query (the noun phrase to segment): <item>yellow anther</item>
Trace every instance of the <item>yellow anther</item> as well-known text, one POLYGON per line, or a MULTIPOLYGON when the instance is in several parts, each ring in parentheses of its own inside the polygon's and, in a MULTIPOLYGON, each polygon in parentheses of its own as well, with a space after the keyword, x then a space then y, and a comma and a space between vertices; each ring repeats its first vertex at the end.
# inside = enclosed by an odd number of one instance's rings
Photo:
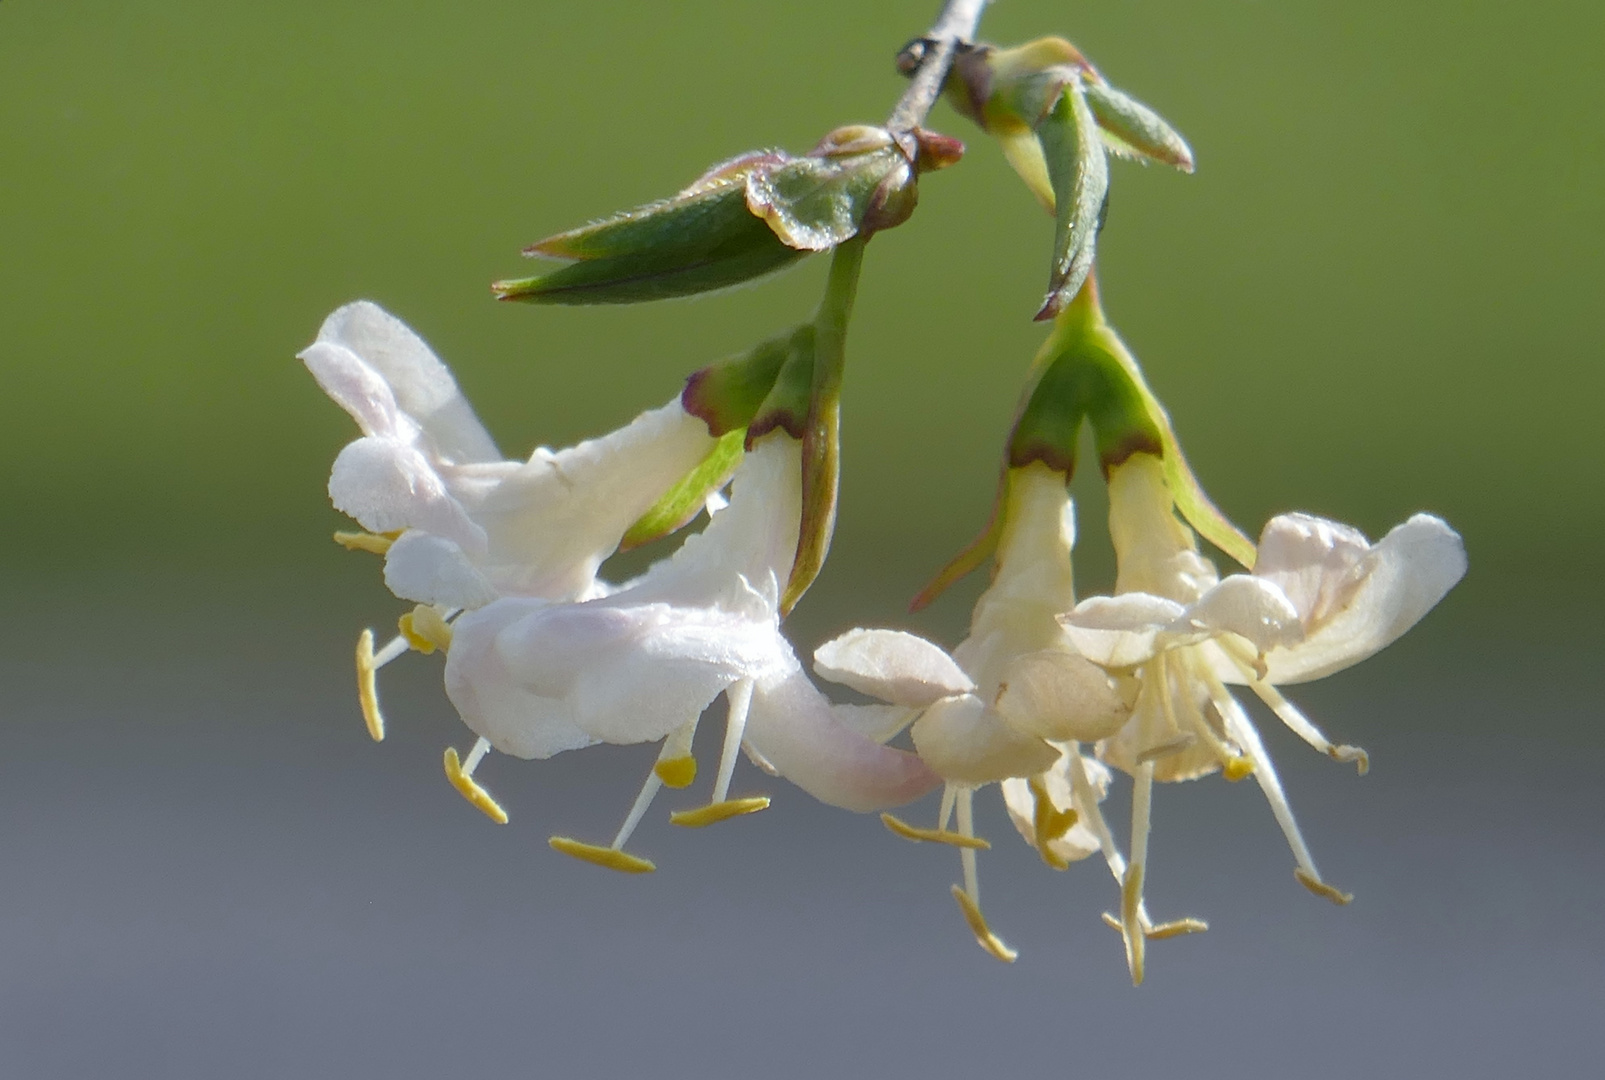
POLYGON ((1125 944, 1129 968, 1134 986, 1140 986, 1144 976, 1145 947, 1147 934, 1141 918, 1143 868, 1140 864, 1128 867, 1122 886, 1122 907, 1121 930, 1125 944))
POLYGON ((455 749, 448 747, 444 753, 444 766, 446 775, 453 787, 469 801, 472 805, 498 824, 506 824, 509 819, 505 811, 488 792, 463 771, 459 757, 455 749))
POLYGON ((1228 781, 1237 782, 1247 777, 1253 773, 1254 767, 1252 760, 1243 754, 1228 758, 1225 762, 1223 768, 1223 774, 1228 781))
POLYGON ((398 629, 411 648, 425 655, 431 654, 438 649, 443 653, 448 651, 452 640, 452 631, 437 609, 429 605, 419 604, 410 612, 403 614, 398 620, 398 629))
POLYGON ((726 800, 689 810, 671 812, 670 819, 672 824, 690 828, 702 828, 735 817, 762 811, 770 805, 771 799, 765 796, 726 800))
POLYGON ((697 773, 697 761, 692 755, 659 760, 654 766, 654 771, 665 786, 676 789, 680 789, 690 786, 695 780, 697 773))
POLYGON ((1184 918, 1153 926, 1145 931, 1147 937, 1152 940, 1159 940, 1205 932, 1208 928, 1208 924, 1204 920, 1193 918, 1184 918))
POLYGON ((1061 811, 1055 807, 1040 777, 1033 777, 1027 782, 1034 798, 1033 818, 1034 844, 1044 862, 1052 868, 1059 870, 1068 870, 1069 860, 1054 853, 1050 847, 1051 843, 1063 837, 1078 822, 1078 812, 1073 808, 1061 811))
POLYGON ((364 629, 359 637, 356 649, 356 667, 360 706, 370 737, 377 742, 385 738, 385 722, 380 708, 377 690, 375 658, 373 646, 374 638, 371 629, 364 629))
MULTIPOLYGON (((1204 932, 1208 930, 1208 924, 1204 920, 1193 918, 1185 918, 1151 926, 1144 927, 1144 936, 1151 940, 1160 940, 1204 932)), ((1113 913, 1103 912, 1102 921, 1115 932, 1124 934, 1125 929, 1120 920, 1113 913)))
POLYGON ((1356 764, 1358 774, 1362 776, 1367 774, 1369 770, 1369 758, 1367 752, 1359 747, 1348 745, 1332 746, 1328 751, 1329 756, 1337 761, 1345 763, 1352 762, 1356 764))
POLYGON ((355 532, 337 531, 333 535, 333 541, 348 550, 369 552, 374 554, 385 555, 398 536, 399 532, 380 534, 362 531, 355 532))
POLYGON ((979 850, 990 850, 990 843, 984 839, 946 830, 916 828, 888 813, 882 813, 880 819, 888 829, 896 834, 912 841, 941 843, 962 848, 971 848, 979 850))
POLYGON ((1295 878, 1312 893, 1341 906, 1349 904, 1353 898, 1353 894, 1344 892, 1324 882, 1301 867, 1295 867, 1294 872, 1295 878))
POLYGON ((625 873, 646 873, 655 871, 656 867, 652 861, 628 854, 620 850, 583 843, 567 837, 551 836, 548 842, 552 849, 590 863, 625 873))
POLYGON ((970 895, 957 885, 952 885, 951 891, 960 908, 962 913, 978 944, 995 958, 1006 963, 1013 963, 1017 958, 1018 952, 1006 944, 991 931, 979 907, 970 895))

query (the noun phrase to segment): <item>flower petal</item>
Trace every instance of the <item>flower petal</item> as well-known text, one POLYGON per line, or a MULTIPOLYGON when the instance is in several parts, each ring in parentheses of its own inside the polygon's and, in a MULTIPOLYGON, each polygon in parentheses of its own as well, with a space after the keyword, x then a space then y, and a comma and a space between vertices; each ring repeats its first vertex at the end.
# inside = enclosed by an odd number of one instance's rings
POLYGON ((923 638, 902 631, 856 628, 820 646, 814 653, 814 669, 820 677, 898 706, 924 707, 944 697, 973 691, 975 685, 944 650, 923 638))
POLYGON ((409 529, 392 544, 385 557, 385 584, 396 596, 413 601, 469 610, 481 607, 496 599, 497 593, 458 544, 443 537, 409 529))
POLYGON ((750 708, 745 737, 756 753, 782 775, 820 801, 857 812, 887 809, 913 801, 936 787, 941 781, 916 755, 884 746, 845 725, 831 704, 794 662, 790 670, 757 683, 750 708))
POLYGON ((392 439, 370 436, 349 443, 336 458, 327 488, 334 507, 356 519, 365 528, 374 532, 390 532, 416 528, 448 538, 472 553, 485 549, 485 532, 468 517, 425 456, 409 445, 392 439))
POLYGON ((1248 639, 1260 654, 1274 647, 1294 644, 1303 636, 1304 630, 1299 611, 1276 583, 1262 578, 1258 575, 1238 574, 1229 576, 1210 589, 1168 628, 1175 637, 1175 644, 1189 644, 1203 634, 1232 633, 1248 639))
POLYGON ((1292 603, 1306 623, 1321 621, 1342 602, 1342 587, 1354 565, 1366 556, 1371 547, 1366 537, 1356 529, 1342 523, 1302 513, 1273 516, 1262 531, 1253 575, 1274 582, 1292 603))
POLYGON ((416 421, 443 457, 459 463, 495 461, 502 458, 494 443, 463 396, 450 372, 422 339, 398 319, 369 301, 357 301, 337 309, 322 323, 315 346, 303 353, 303 359, 316 350, 323 352, 330 346, 348 351, 379 374, 389 386, 400 409, 416 421))
POLYGON ((1440 518, 1420 513, 1395 528, 1347 571, 1351 581, 1341 589, 1346 598, 1341 608, 1329 613, 1298 646, 1269 652, 1267 680, 1274 684, 1303 682, 1319 678, 1363 660, 1397 639, 1432 609, 1463 576, 1468 565, 1461 537, 1440 518))
POLYGON ((942 699, 926 710, 910 731, 917 751, 928 766, 946 781, 970 785, 982 785, 1015 776, 1030 776, 1048 769, 1059 756, 1059 751, 1037 737, 1016 730, 974 695, 966 694, 942 699))
POLYGON ((1156 654, 1159 635, 1184 614, 1184 606, 1171 600, 1141 592, 1131 592, 1112 597, 1096 596, 1080 602, 1069 612, 1059 616, 1059 621, 1077 651, 1096 664, 1107 667, 1128 667, 1143 663, 1156 654))
POLYGON ((1081 655, 1064 650, 1048 649, 1016 657, 1005 670, 995 708, 1002 718, 1018 730, 1052 741, 1095 741, 1113 734, 1130 718, 1136 687, 1128 677, 1123 682, 1081 655))

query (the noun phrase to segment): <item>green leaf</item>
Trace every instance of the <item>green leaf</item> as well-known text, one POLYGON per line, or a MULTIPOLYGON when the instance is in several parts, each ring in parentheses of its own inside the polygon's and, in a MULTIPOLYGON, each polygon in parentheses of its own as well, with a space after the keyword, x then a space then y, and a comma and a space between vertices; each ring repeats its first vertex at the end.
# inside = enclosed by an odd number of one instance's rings
POLYGON ((495 282, 491 287, 499 299, 541 304, 584 305, 633 303, 696 295, 748 283, 791 266, 808 253, 785 246, 758 219, 747 217, 758 230, 724 247, 690 257, 679 251, 670 259, 655 253, 613 257, 573 263, 538 277, 495 282))
POLYGON ((1057 315, 1080 290, 1093 264, 1099 220, 1108 189, 1108 165, 1104 144, 1085 97, 1079 77, 1069 81, 1060 97, 1037 128, 1055 194, 1056 222, 1053 259, 1047 296, 1035 319, 1044 321, 1057 315))
POLYGON ((747 206, 747 179, 757 171, 791 160, 778 152, 762 150, 722 163, 674 196, 547 238, 526 249, 524 254, 575 261, 539 276, 496 282, 492 287, 500 299, 537 303, 574 305, 639 302, 699 294, 742 284, 790 266, 805 253, 783 243, 747 206))
POLYGON ((620 544, 620 550, 628 550, 670 534, 688 524, 705 505, 709 496, 728 481, 744 455, 745 430, 738 429, 727 433, 717 441, 706 457, 673 487, 626 532, 620 544))
POLYGON ((1189 174, 1195 169, 1191 150, 1181 135, 1153 110, 1133 97, 1101 81, 1089 81, 1084 88, 1088 105, 1112 150, 1119 155, 1170 165, 1189 174))

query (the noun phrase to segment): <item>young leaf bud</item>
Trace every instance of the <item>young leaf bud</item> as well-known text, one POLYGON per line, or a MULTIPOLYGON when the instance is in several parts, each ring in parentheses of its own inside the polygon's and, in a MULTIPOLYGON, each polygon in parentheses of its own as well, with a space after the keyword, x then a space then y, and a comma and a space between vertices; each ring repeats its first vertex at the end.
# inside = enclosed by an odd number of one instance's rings
POLYGON ((1169 165, 1188 173, 1194 172, 1194 161, 1191 150, 1181 135, 1153 110, 1136 99, 1100 80, 1088 80, 1084 88, 1088 104, 1094 117, 1103 131, 1105 141, 1111 151, 1121 156, 1169 165))
POLYGON ((1055 197, 1056 223, 1053 256, 1047 298, 1035 318, 1040 321, 1052 318, 1076 295, 1085 281, 1094 261, 1096 239, 1109 183, 1106 149, 1085 96, 1080 76, 1072 77, 1046 116, 1036 127, 1055 197))

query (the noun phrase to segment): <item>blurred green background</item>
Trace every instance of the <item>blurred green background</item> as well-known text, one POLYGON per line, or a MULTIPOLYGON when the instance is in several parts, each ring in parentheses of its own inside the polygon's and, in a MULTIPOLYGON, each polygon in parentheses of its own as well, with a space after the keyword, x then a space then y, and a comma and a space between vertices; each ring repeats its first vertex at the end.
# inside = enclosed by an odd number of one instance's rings
MULTIPOLYGON (((434 343, 511 454, 601 431, 672 394, 686 372, 805 315, 820 289, 823 261, 735 295, 622 310, 542 310, 493 303, 487 283, 528 269, 517 249, 542 235, 673 191, 710 162, 760 144, 801 150, 834 124, 881 118, 902 88, 888 55, 929 17, 924 4, 593 3, 57 3, 0 7, 0 455, 8 577, 58 588, 171 566, 186 578, 254 569, 347 574, 353 567, 323 539, 335 519, 320 494, 328 463, 351 429, 292 359, 330 308, 358 296, 382 301, 434 343)), ((1219 502, 1252 532, 1270 512, 1304 507, 1380 531, 1419 507, 1445 514, 1467 537, 1474 569, 1454 610, 1474 619, 1543 589, 1565 603, 1587 603, 1570 569, 1596 550, 1605 464, 1597 439, 1604 129, 1594 55, 1605 28, 1599 4, 1004 2, 988 13, 985 34, 1006 43, 1057 30, 1071 35, 1111 79, 1153 103, 1188 135, 1200 158, 1196 177, 1118 164, 1102 260, 1108 307, 1171 409, 1198 471, 1219 502)), ((905 597, 982 523, 1007 415, 1041 331, 1028 320, 1045 278, 1049 227, 987 141, 942 105, 932 123, 971 143, 963 166, 926 179, 917 220, 874 244, 850 348, 846 482, 838 554, 813 608, 831 604, 832 583, 874 576, 905 597)))
MULTIPOLYGON (((516 253, 541 236, 674 191, 712 162, 764 144, 802 151, 836 124, 882 120, 903 87, 891 59, 934 15, 938 0, 458 2, 4 0, 0 18, 0 563, 10 605, 0 633, 0 1037, 26 1076, 501 1075, 545 1053, 555 1076, 722 1075, 706 1058, 727 1042, 769 1077, 972 1074, 1004 1064, 1066 1072, 1058 1033, 1074 1012, 1087 1076, 1402 1075, 1537 1076, 1566 1060, 1597 1062, 1601 870, 1599 550, 1605 458, 1600 447, 1605 8, 1596 2, 997 0, 982 29, 1003 44, 1058 31, 1187 134, 1200 160, 1195 177, 1117 162, 1100 263, 1106 305, 1170 409, 1195 469, 1220 506, 1252 533, 1270 513, 1306 508, 1380 533, 1419 508, 1442 514, 1466 536, 1471 575, 1422 626, 1376 661, 1298 695, 1334 736, 1367 744, 1377 766, 1365 781, 1268 732, 1324 868, 1363 899, 1338 915, 1292 886, 1281 841, 1250 785, 1177 785, 1156 808, 1155 911, 1218 918, 1213 931, 1150 961, 1150 985, 1129 996, 1117 943, 1095 920, 1111 884, 1099 869, 1052 877, 1017 843, 987 854, 989 913, 1026 957, 1006 971, 973 949, 945 893, 951 862, 776 786, 777 811, 707 837, 648 821, 639 841, 663 866, 640 890, 542 848, 547 831, 611 832, 649 758, 617 748, 485 768, 519 827, 492 830, 439 781, 440 745, 467 745, 429 661, 386 669, 393 737, 376 749, 362 732, 348 679, 353 634, 399 613, 370 560, 330 544, 327 467, 354 430, 294 359, 333 307, 360 296, 382 302, 435 345, 510 455, 599 433, 676 393, 686 373, 807 316, 823 285, 824 260, 732 295, 626 309, 562 310, 495 304, 487 284, 531 269, 516 253)), ((872 243, 848 354, 843 501, 834 557, 793 623, 804 645, 853 622, 903 623, 905 602, 986 520, 1004 428, 1042 329, 1029 322, 1047 276, 1050 225, 986 140, 942 104, 931 125, 970 142, 964 163, 926 178, 914 221, 872 243)), ((1085 587, 1111 580, 1096 475, 1080 477, 1085 587)), ((954 642, 977 581, 910 622, 954 642)), ((1009 830, 987 795, 983 831, 1009 830)))

